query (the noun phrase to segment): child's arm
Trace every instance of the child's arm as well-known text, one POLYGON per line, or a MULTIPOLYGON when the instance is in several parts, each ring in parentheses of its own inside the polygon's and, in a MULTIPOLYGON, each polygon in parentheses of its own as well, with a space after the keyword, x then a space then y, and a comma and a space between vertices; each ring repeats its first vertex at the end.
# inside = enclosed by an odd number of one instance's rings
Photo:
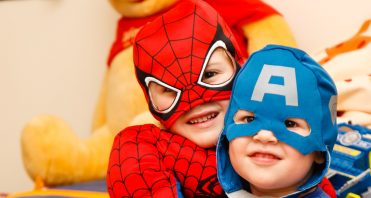
POLYGON ((165 198, 177 197, 176 182, 175 177, 172 171, 167 171, 162 161, 162 155, 156 146, 157 138, 155 133, 151 130, 153 125, 144 125, 140 126, 129 127, 119 133, 116 137, 113 144, 110 156, 107 177, 107 186, 110 197, 167 197, 165 198))
POLYGON ((132 197, 155 196, 167 198, 181 196, 183 191, 185 197, 191 197, 208 196, 217 197, 223 194, 222 190, 216 176, 216 165, 215 148, 207 150, 200 147, 185 138, 160 129, 153 125, 143 125, 128 128, 121 132, 116 138, 111 153, 107 178, 108 191, 112 197, 116 197, 127 196, 132 197), (179 181, 182 193, 176 190, 176 181, 179 181))
POLYGON ((164 155, 164 159, 163 160, 166 167, 170 170, 174 171, 178 182, 180 182, 182 191, 185 197, 223 197, 224 193, 217 178, 216 161, 216 152, 215 148, 206 149, 198 146, 196 144, 182 136, 173 134, 163 130, 160 130, 159 135, 158 147, 164 155))

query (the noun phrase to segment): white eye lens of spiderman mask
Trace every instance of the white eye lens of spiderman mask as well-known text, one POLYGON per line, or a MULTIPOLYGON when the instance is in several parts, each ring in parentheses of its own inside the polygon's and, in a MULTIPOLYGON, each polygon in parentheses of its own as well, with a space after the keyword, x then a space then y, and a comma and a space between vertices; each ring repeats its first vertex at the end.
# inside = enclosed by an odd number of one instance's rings
POLYGON ((160 113, 167 113, 171 111, 177 103, 179 99, 181 91, 180 90, 170 86, 163 82, 158 80, 158 79, 152 77, 148 77, 144 79, 146 80, 145 81, 149 91, 149 95, 152 106, 154 110, 160 113))
POLYGON ((209 51, 207 55, 198 79, 198 84, 207 87, 213 88, 222 87, 229 83, 233 78, 236 72, 236 63, 231 55, 228 51, 224 42, 219 40, 220 41, 215 42, 209 51))

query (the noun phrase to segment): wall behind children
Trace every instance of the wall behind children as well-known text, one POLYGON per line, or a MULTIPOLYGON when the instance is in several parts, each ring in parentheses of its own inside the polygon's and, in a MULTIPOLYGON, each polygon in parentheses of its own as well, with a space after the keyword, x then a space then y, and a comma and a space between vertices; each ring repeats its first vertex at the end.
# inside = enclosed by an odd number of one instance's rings
POLYGON ((106 58, 115 35, 115 26, 119 16, 106 0, 9 0, 0 2, 0 111, 0 192, 11 192, 29 190, 34 186, 23 168, 20 147, 20 135, 24 124, 37 115, 46 113, 59 116, 72 126, 80 137, 87 137, 90 130, 90 125, 106 65, 106 58))
MULTIPOLYGON (((104 74, 106 59, 111 43, 114 38, 116 22, 119 16, 110 6, 107 0, 31 0, 25 1, 9 0, 0 2, 0 111, 0 192, 13 192, 31 189, 33 185, 23 167, 20 150, 20 136, 22 128, 26 122, 36 115, 46 113, 59 116, 72 126, 80 137, 87 137, 93 113, 104 74)), ((310 1, 300 0, 293 1, 271 0, 264 0, 279 10, 286 18, 291 27, 300 47, 310 53, 316 53, 355 34, 364 20, 371 18, 371 1, 367 0, 352 1, 340 0, 321 1, 317 0, 310 1)))

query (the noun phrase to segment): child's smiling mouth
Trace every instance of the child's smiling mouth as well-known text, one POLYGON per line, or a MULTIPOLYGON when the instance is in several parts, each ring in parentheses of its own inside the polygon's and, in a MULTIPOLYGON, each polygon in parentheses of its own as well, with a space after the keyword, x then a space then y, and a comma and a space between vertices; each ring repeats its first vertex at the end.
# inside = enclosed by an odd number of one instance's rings
POLYGON ((261 165, 272 165, 282 159, 278 156, 274 154, 267 152, 255 152, 249 155, 248 155, 251 160, 256 164, 261 165))
POLYGON ((199 115, 197 115, 194 117, 188 120, 187 124, 199 124, 204 123, 208 121, 212 120, 217 117, 219 113, 217 112, 212 112, 208 113, 199 115))

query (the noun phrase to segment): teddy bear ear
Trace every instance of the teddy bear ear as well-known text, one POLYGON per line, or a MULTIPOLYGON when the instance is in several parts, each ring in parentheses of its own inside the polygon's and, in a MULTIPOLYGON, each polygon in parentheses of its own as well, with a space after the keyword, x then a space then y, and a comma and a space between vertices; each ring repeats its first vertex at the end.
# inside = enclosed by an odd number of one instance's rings
POLYGON ((109 0, 109 1, 115 10, 121 14, 122 16, 130 18, 145 17, 153 15, 158 13, 173 5, 177 0, 145 0, 141 1, 123 0, 109 0))

